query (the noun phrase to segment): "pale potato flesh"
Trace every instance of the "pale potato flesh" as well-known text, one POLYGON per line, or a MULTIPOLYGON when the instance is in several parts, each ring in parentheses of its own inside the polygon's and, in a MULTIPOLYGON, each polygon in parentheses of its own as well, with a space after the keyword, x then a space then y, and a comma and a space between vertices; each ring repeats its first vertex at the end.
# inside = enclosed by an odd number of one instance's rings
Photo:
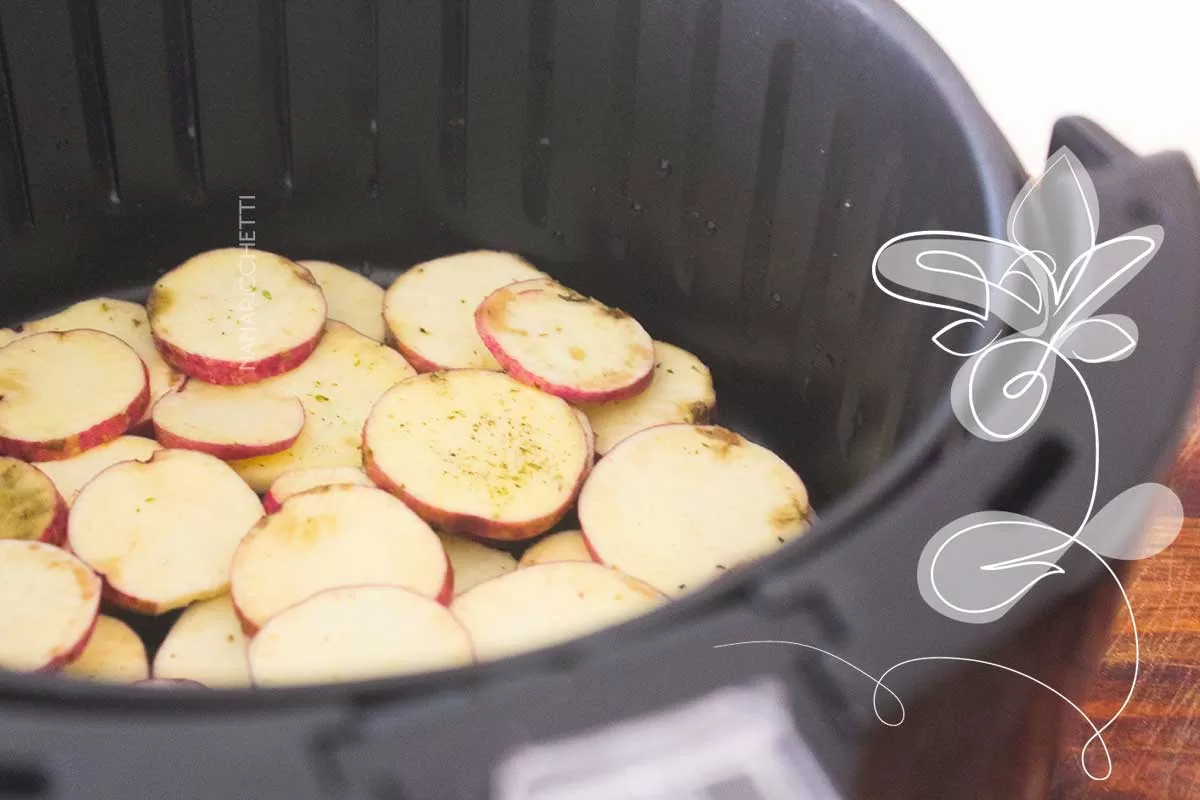
POLYGON ((543 277, 544 273, 512 254, 487 251, 480 251, 454 255, 417 265, 402 274, 387 291, 385 299, 385 318, 392 337, 405 348, 443 369, 468 368, 499 370, 500 366, 481 341, 474 322, 475 310, 484 299, 495 290, 509 283, 543 277))
POLYGON ((92 628, 98 611, 102 583, 81 561, 59 548, 36 542, 0 541, 0 636, 0 669, 19 671, 39 670, 54 664, 74 649, 92 628))
POLYGON ((97 298, 80 302, 54 315, 24 324, 22 335, 51 331, 65 331, 79 329, 90 329, 108 333, 122 340, 141 358, 147 369, 152 403, 179 385, 184 377, 165 362, 155 346, 150 328, 146 310, 141 304, 110 298, 97 298))
POLYGON ((314 596, 274 617, 253 639, 248 652, 255 685, 270 686, 356 681, 465 666, 473 662, 472 642, 465 629, 444 606, 404 589, 387 586, 362 586, 333 589, 314 596))
POLYGON ((100 614, 92 635, 81 655, 63 668, 62 672, 66 677, 110 683, 133 683, 147 679, 149 675, 148 659, 145 647, 138 635, 125 623, 115 618, 100 614))
POLYGON ((632 434, 655 425, 671 423, 707 423, 716 401, 712 378, 709 369, 689 352, 664 342, 655 341, 656 360, 654 376, 648 388, 634 397, 603 403, 580 403, 579 407, 588 417, 596 438, 596 451, 601 456, 607 453, 621 440, 632 434))
POLYGON ((450 608, 471 634, 479 661, 499 658, 564 642, 652 611, 665 601, 664 596, 641 582, 606 567, 593 563, 561 562, 524 568, 483 583, 454 600, 450 608))
POLYGON ((297 262, 309 271, 317 281, 326 298, 329 319, 345 323, 372 340, 383 343, 386 336, 386 328, 383 318, 384 289, 363 275, 336 264, 322 261, 304 260, 297 262))
POLYGON ((14 330, 5 328, 0 328, 0 348, 19 338, 19 334, 14 330))
POLYGON ((180 391, 167 395, 154 407, 153 416, 155 426, 173 435, 200 444, 215 446, 233 445, 262 447, 294 440, 304 427, 306 417, 303 405, 297 398, 269 394, 254 386, 216 386, 198 381, 189 381, 180 391))
POLYGON ((628 315, 570 290, 549 278, 509 285, 497 291, 480 306, 478 320, 484 338, 495 355, 497 347, 524 371, 537 378, 540 386, 570 399, 569 393, 607 393, 638 383, 653 369, 655 356, 653 340, 637 321, 628 315))
POLYGON ((0 350, 0 435, 26 441, 49 442, 77 435, 128 412, 148 386, 142 360, 129 346, 110 334, 88 330, 75 330, 61 333, 44 333, 22 338, 0 350))
POLYGON ((270 485, 269 494, 274 501, 281 504, 290 497, 315 488, 336 485, 355 485, 369 487, 375 486, 360 467, 299 468, 283 474, 270 485))
POLYGON ((293 496, 251 532, 238 549, 232 563, 232 597, 242 616, 258 627, 276 613, 320 591, 341 586, 364 584, 385 584, 405 587, 432 599, 441 596, 448 574, 448 559, 435 532, 403 503, 381 490, 357 486, 329 486, 293 496))
POLYGON ((719 576, 724 571, 767 554, 808 529, 808 494, 800 478, 783 460, 766 449, 718 426, 662 425, 630 436, 599 461, 579 497, 579 520, 593 550, 602 562, 639 578, 670 595, 679 595, 719 576))
POLYGON ((125 461, 145 461, 162 448, 152 439, 126 435, 62 461, 40 462, 33 464, 52 480, 68 506, 72 506, 81 489, 102 471, 115 464, 125 461))
POLYGON ((325 335, 312 355, 295 371, 246 387, 277 396, 298 397, 306 410, 305 427, 291 448, 276 454, 232 462, 232 466, 256 491, 265 492, 276 479, 291 470, 313 467, 360 467, 362 463, 362 427, 373 405, 386 390, 417 373, 400 354, 367 338, 343 323, 329 322, 325 335))
POLYGON ((214 688, 246 687, 250 685, 247 651, 248 641, 242 630, 229 594, 196 603, 188 607, 171 628, 155 656, 152 672, 157 679, 190 680, 214 688))
POLYGON ((264 514, 259 498, 226 464, 211 456, 188 450, 160 450, 147 463, 127 462, 115 465, 98 476, 78 495, 69 522, 70 548, 123 594, 152 605, 157 613, 220 594, 228 588, 231 559, 241 539, 264 514))
POLYGON ((516 559, 507 552, 481 544, 466 537, 452 534, 440 533, 439 535, 454 572, 454 588, 455 596, 461 594, 485 581, 513 571, 517 565, 516 559))
POLYGON ((0 457, 0 540, 15 540, 36 541, 46 532, 58 513, 58 494, 52 482, 46 475, 27 463, 7 457, 0 457))
POLYGON ((251 363, 298 348, 320 335, 328 314, 324 296, 311 273, 286 258, 266 251, 228 248, 198 254, 161 277, 152 288, 147 305, 154 336, 191 355, 232 363, 251 363))
POLYGON ((552 534, 536 542, 523 553, 518 565, 520 569, 540 564, 560 562, 592 562, 593 558, 587 548, 582 532, 578 530, 569 530, 552 534))
POLYGON ((389 478, 422 503, 453 513, 499 522, 516 522, 565 511, 571 502, 588 459, 587 435, 570 407, 560 399, 524 385, 503 374, 479 370, 458 370, 423 375, 398 385, 379 401, 366 424, 365 437, 375 463, 389 478))

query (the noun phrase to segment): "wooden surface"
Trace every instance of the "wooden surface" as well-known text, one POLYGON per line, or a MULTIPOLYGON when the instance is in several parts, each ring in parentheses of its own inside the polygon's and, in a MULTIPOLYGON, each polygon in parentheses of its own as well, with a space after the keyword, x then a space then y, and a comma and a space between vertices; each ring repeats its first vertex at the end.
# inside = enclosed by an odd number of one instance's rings
MULTIPOLYGON (((1190 436, 1177 458, 1169 482, 1182 499, 1188 519, 1176 542, 1157 556, 1138 563, 1136 570, 1124 583, 1131 600, 1141 641, 1141 665, 1135 696, 1119 720, 1104 734, 1113 760, 1113 774, 1104 782, 1091 781, 1080 768, 1078 751, 1091 733, 1081 722, 1067 721, 1063 727, 1063 752, 1054 776, 1052 797, 1056 800, 1092 798, 1135 800, 1171 800, 1200 797, 1200 403, 1193 412, 1190 436)), ((1090 690, 1085 692, 1084 709, 1094 721, 1107 720, 1119 708, 1127 693, 1135 665, 1131 625, 1125 612, 1114 623, 1110 648, 1090 690)))

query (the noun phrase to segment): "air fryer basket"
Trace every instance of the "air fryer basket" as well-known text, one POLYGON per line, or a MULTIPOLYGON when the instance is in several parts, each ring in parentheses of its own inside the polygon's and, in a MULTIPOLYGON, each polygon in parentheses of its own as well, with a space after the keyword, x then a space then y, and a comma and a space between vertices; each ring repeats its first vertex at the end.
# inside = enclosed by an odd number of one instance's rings
MULTIPOLYGON (((0 324, 13 324, 100 292, 140 299, 155 277, 201 249, 233 245, 250 230, 257 248, 356 265, 383 284, 417 260, 475 246, 518 251, 566 282, 632 311, 654 335, 692 349, 714 368, 722 422, 773 448, 799 469, 823 514, 816 528, 782 552, 646 618, 555 649, 455 673, 360 685, 259 692, 156 692, 75 684, 43 676, 0 675, 0 797, 485 798, 500 764, 522 746, 677 707, 720 689, 776 681, 815 765, 803 793, 822 797, 822 774, 846 797, 1017 797, 1053 750, 1029 748, 1028 728, 1057 718, 1056 701, 1020 679, 974 682, 969 666, 924 662, 895 672, 887 683, 907 704, 906 724, 887 730, 872 715, 872 681, 819 653, 784 647, 713 648, 737 640, 789 640, 831 651, 874 675, 910 657, 993 655, 1065 688, 1080 683, 1111 601, 1095 567, 1065 557, 1066 574, 1045 583, 1002 620, 986 626, 950 622, 922 603, 914 574, 922 545, 951 518, 995 507, 1063 525, 1077 516, 1090 474, 1090 441, 1071 389, 1055 392, 1035 432, 1007 445, 970 439, 952 419, 946 395, 956 361, 937 355, 928 338, 946 320, 885 298, 870 282, 871 256, 892 235, 931 228, 1004 236, 1004 215, 1024 176, 1007 145, 937 47, 904 15, 885 0, 258 0, 9 0, 0 10, 0 324)), ((1143 345, 1131 359, 1096 373, 1092 387, 1106 436, 1098 504, 1160 470, 1191 391, 1198 330, 1200 197, 1186 160, 1173 154, 1138 159, 1085 120, 1064 120, 1053 134, 1089 167, 1101 198, 1102 235, 1157 221, 1167 237, 1153 265, 1110 305, 1137 320, 1143 345)))

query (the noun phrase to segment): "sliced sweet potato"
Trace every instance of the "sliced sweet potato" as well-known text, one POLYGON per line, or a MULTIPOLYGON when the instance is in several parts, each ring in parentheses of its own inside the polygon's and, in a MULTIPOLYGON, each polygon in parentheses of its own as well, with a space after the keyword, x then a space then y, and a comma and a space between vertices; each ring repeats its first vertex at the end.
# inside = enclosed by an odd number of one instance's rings
POLYGON ((514 570, 517 565, 516 559, 510 554, 502 550, 487 546, 466 537, 453 534, 441 533, 440 537, 454 573, 454 588, 456 597, 485 581, 514 570))
POLYGON ((189 380, 182 388, 163 397, 154 407, 152 415, 156 438, 165 447, 201 451, 225 460, 245 459, 279 453, 291 447, 300 435, 306 422, 305 408, 299 398, 274 395, 254 387, 226 387, 189 380))
POLYGON ((51 479, 69 508, 84 486, 101 472, 114 464, 126 461, 145 461, 163 447, 151 439, 125 435, 65 460, 35 463, 34 465, 51 479))
POLYGON ((276 454, 231 462, 235 469, 256 491, 267 492, 275 479, 292 470, 315 467, 362 467, 362 426, 373 404, 390 388, 417 373, 396 350, 376 343, 341 322, 330 322, 325 336, 312 356, 293 372, 258 384, 255 388, 273 396, 299 398, 305 409, 306 419, 304 429, 291 448, 276 454))
POLYGON ((149 678, 149 669, 146 649, 140 637, 125 623, 115 618, 101 614, 97 619, 93 633, 79 657, 64 666, 61 673, 67 677, 109 683, 135 683, 149 678))
POLYGON ((594 299, 579 294, 546 277, 508 285, 493 292, 479 306, 475 314, 477 330, 484 343, 503 368, 520 381, 572 402, 608 402, 637 395, 651 383, 655 361, 654 341, 635 319, 594 299))
POLYGON ((455 599, 450 608, 470 633, 479 660, 483 661, 547 647, 586 635, 653 610, 666 601, 663 595, 640 581, 595 563, 561 562, 520 569, 481 584, 455 599))
POLYGON ((363 275, 336 264, 322 261, 303 260, 297 263, 308 270, 317 281, 326 298, 329 319, 342 322, 352 327, 363 335, 377 342, 384 343, 386 336, 386 327, 383 320, 384 289, 363 275))
POLYGON ((472 642, 465 629, 444 606, 411 591, 393 586, 356 586, 325 590, 274 616, 253 639, 248 650, 253 682, 261 687, 358 681, 465 666, 473 662, 472 642))
POLYGON ((325 486, 341 485, 376 486, 360 467, 315 467, 296 469, 283 474, 271 484, 270 488, 264 497, 264 507, 268 513, 275 513, 288 498, 309 490, 325 486))
POLYGON ((68 529, 69 548, 106 580, 105 593, 113 602, 132 610, 155 615, 224 593, 229 587, 230 563, 240 540, 264 514, 259 498, 226 464, 211 456, 192 450, 159 450, 147 462, 120 462, 101 473, 80 492, 71 511, 68 529))
POLYGON ((6 457, 0 457, 0 540, 38 541, 57 546, 66 540, 68 508, 51 479, 39 470, 25 462, 6 457))
POLYGON ((66 459, 117 438, 143 417, 150 400, 146 366, 127 344, 109 334, 89 329, 33 334, 0 348, 0 453, 29 461, 50 461, 66 459))
POLYGON ((325 486, 293 496, 274 514, 267 516, 245 537, 232 561, 231 592, 234 605, 247 633, 251 634, 276 613, 316 593, 333 587, 364 584, 399 585, 441 602, 449 602, 453 592, 453 571, 439 539, 432 529, 400 501, 379 489, 356 486, 325 486))
POLYGON ((589 465, 588 438, 573 409, 560 399, 528 387, 503 374, 482 370, 456 370, 421 375, 399 384, 378 400, 364 427, 364 462, 368 475, 380 486, 397 495, 439 530, 501 540, 518 540, 533 537, 552 527, 569 510, 589 465))
POLYGON ((770 451, 721 427, 676 424, 654 427, 629 436, 597 463, 579 498, 578 515, 588 546, 596 560, 639 578, 672 596, 687 592, 733 568, 767 554, 808 529, 809 504, 805 485, 789 465, 770 451))
POLYGON ((230 596, 224 595, 196 603, 188 607, 171 628, 155 656, 152 673, 156 679, 186 680, 210 687, 244 687, 250 684, 247 651, 248 641, 243 632, 230 596))
POLYGON ((182 373, 211 384, 242 385, 289 372, 304 362, 320 342, 327 318, 326 298, 308 270, 281 256, 261 250, 226 248, 198 254, 161 277, 153 286, 146 306, 154 340, 164 359, 182 373))
POLYGON ((518 568, 524 568, 541 564, 561 562, 592 562, 593 558, 581 531, 577 530, 569 530, 552 534, 536 542, 525 551, 518 564, 518 568))
MULTIPOLYGON (((147 369, 151 407, 160 398, 183 383, 185 376, 168 365, 156 348, 151 332, 146 308, 138 303, 106 297, 102 297, 79 302, 56 314, 24 324, 20 336, 46 332, 62 332, 81 329, 97 330, 119 338, 141 358, 147 369)), ((149 410, 143 419, 148 419, 149 410)))
POLYGON ((60 548, 37 542, 2 540, 0 544, 0 637, 0 669, 19 671, 46 671, 55 669, 77 658, 87 645, 96 623, 101 595, 101 581, 83 562, 60 548))
POLYGON ((655 342, 656 363, 652 381, 646 390, 631 398, 605 403, 579 405, 588 417, 596 437, 597 455, 604 456, 621 440, 634 433, 656 425, 674 423, 706 424, 710 421, 717 401, 710 370, 691 353, 664 342, 655 342))
POLYGON ((500 370, 500 366, 483 344, 475 327, 474 313, 481 301, 498 288, 514 282, 544 277, 544 273, 513 254, 489 251, 477 251, 448 256, 414 266, 398 277, 385 294, 384 315, 390 340, 411 364, 422 372, 464 368, 500 370))

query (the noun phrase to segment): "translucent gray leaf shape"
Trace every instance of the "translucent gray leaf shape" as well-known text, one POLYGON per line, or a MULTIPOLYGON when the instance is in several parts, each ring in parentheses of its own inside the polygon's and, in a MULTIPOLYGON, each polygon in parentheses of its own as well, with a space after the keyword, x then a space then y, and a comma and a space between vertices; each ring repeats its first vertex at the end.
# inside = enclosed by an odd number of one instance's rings
POLYGON ((1009 241, 1041 255, 1051 274, 1059 282, 1063 273, 1076 257, 1092 248, 1096 241, 1098 228, 1098 201, 1093 183, 1077 157, 1068 148, 1062 148, 1049 158, 1044 172, 1027 183, 1010 208, 1007 227, 1009 241))
POLYGON ((1125 560, 1139 560, 1157 555, 1174 541, 1182 529, 1184 513, 1181 501, 1174 491, 1163 485, 1155 483, 1143 483, 1127 489, 1104 506, 1088 523, 1078 538, 1103 557, 1125 560))
POLYGON ((1076 322, 1062 332, 1057 347, 1064 356, 1086 363, 1102 363, 1123 360, 1136 349, 1138 333, 1136 323, 1127 316, 1113 314, 1096 316, 1076 322))
POLYGON ((1056 529, 1025 516, 1005 512, 985 511, 966 515, 945 526, 932 537, 923 550, 918 566, 919 589, 926 603, 944 616, 964 622, 982 624, 998 620, 1036 584, 1063 571, 1046 553, 1058 553, 1068 542, 1066 535, 1056 529))
POLYGON ((1017 334, 999 340, 972 357, 960 367, 952 383, 951 404, 958 421, 973 435, 988 441, 1007 441, 1019 437, 1037 421, 1049 397, 1057 360, 1045 342, 1017 334))
POLYGON ((887 294, 910 303, 957 312, 981 321, 989 321, 995 316, 1013 328, 1034 335, 1044 330, 1051 316, 1054 290, 1044 264, 1035 256, 1008 242, 976 235, 948 232, 906 234, 892 239, 877 252, 872 268, 876 284, 887 294))
POLYGON ((1061 284, 1061 295, 1057 300, 1053 314, 1053 327, 1058 330, 1066 329, 1074 321, 1088 318, 1106 302, 1129 283, 1149 262, 1161 245, 1164 233, 1162 226, 1150 225, 1097 244, 1076 258, 1069 268, 1061 284))

